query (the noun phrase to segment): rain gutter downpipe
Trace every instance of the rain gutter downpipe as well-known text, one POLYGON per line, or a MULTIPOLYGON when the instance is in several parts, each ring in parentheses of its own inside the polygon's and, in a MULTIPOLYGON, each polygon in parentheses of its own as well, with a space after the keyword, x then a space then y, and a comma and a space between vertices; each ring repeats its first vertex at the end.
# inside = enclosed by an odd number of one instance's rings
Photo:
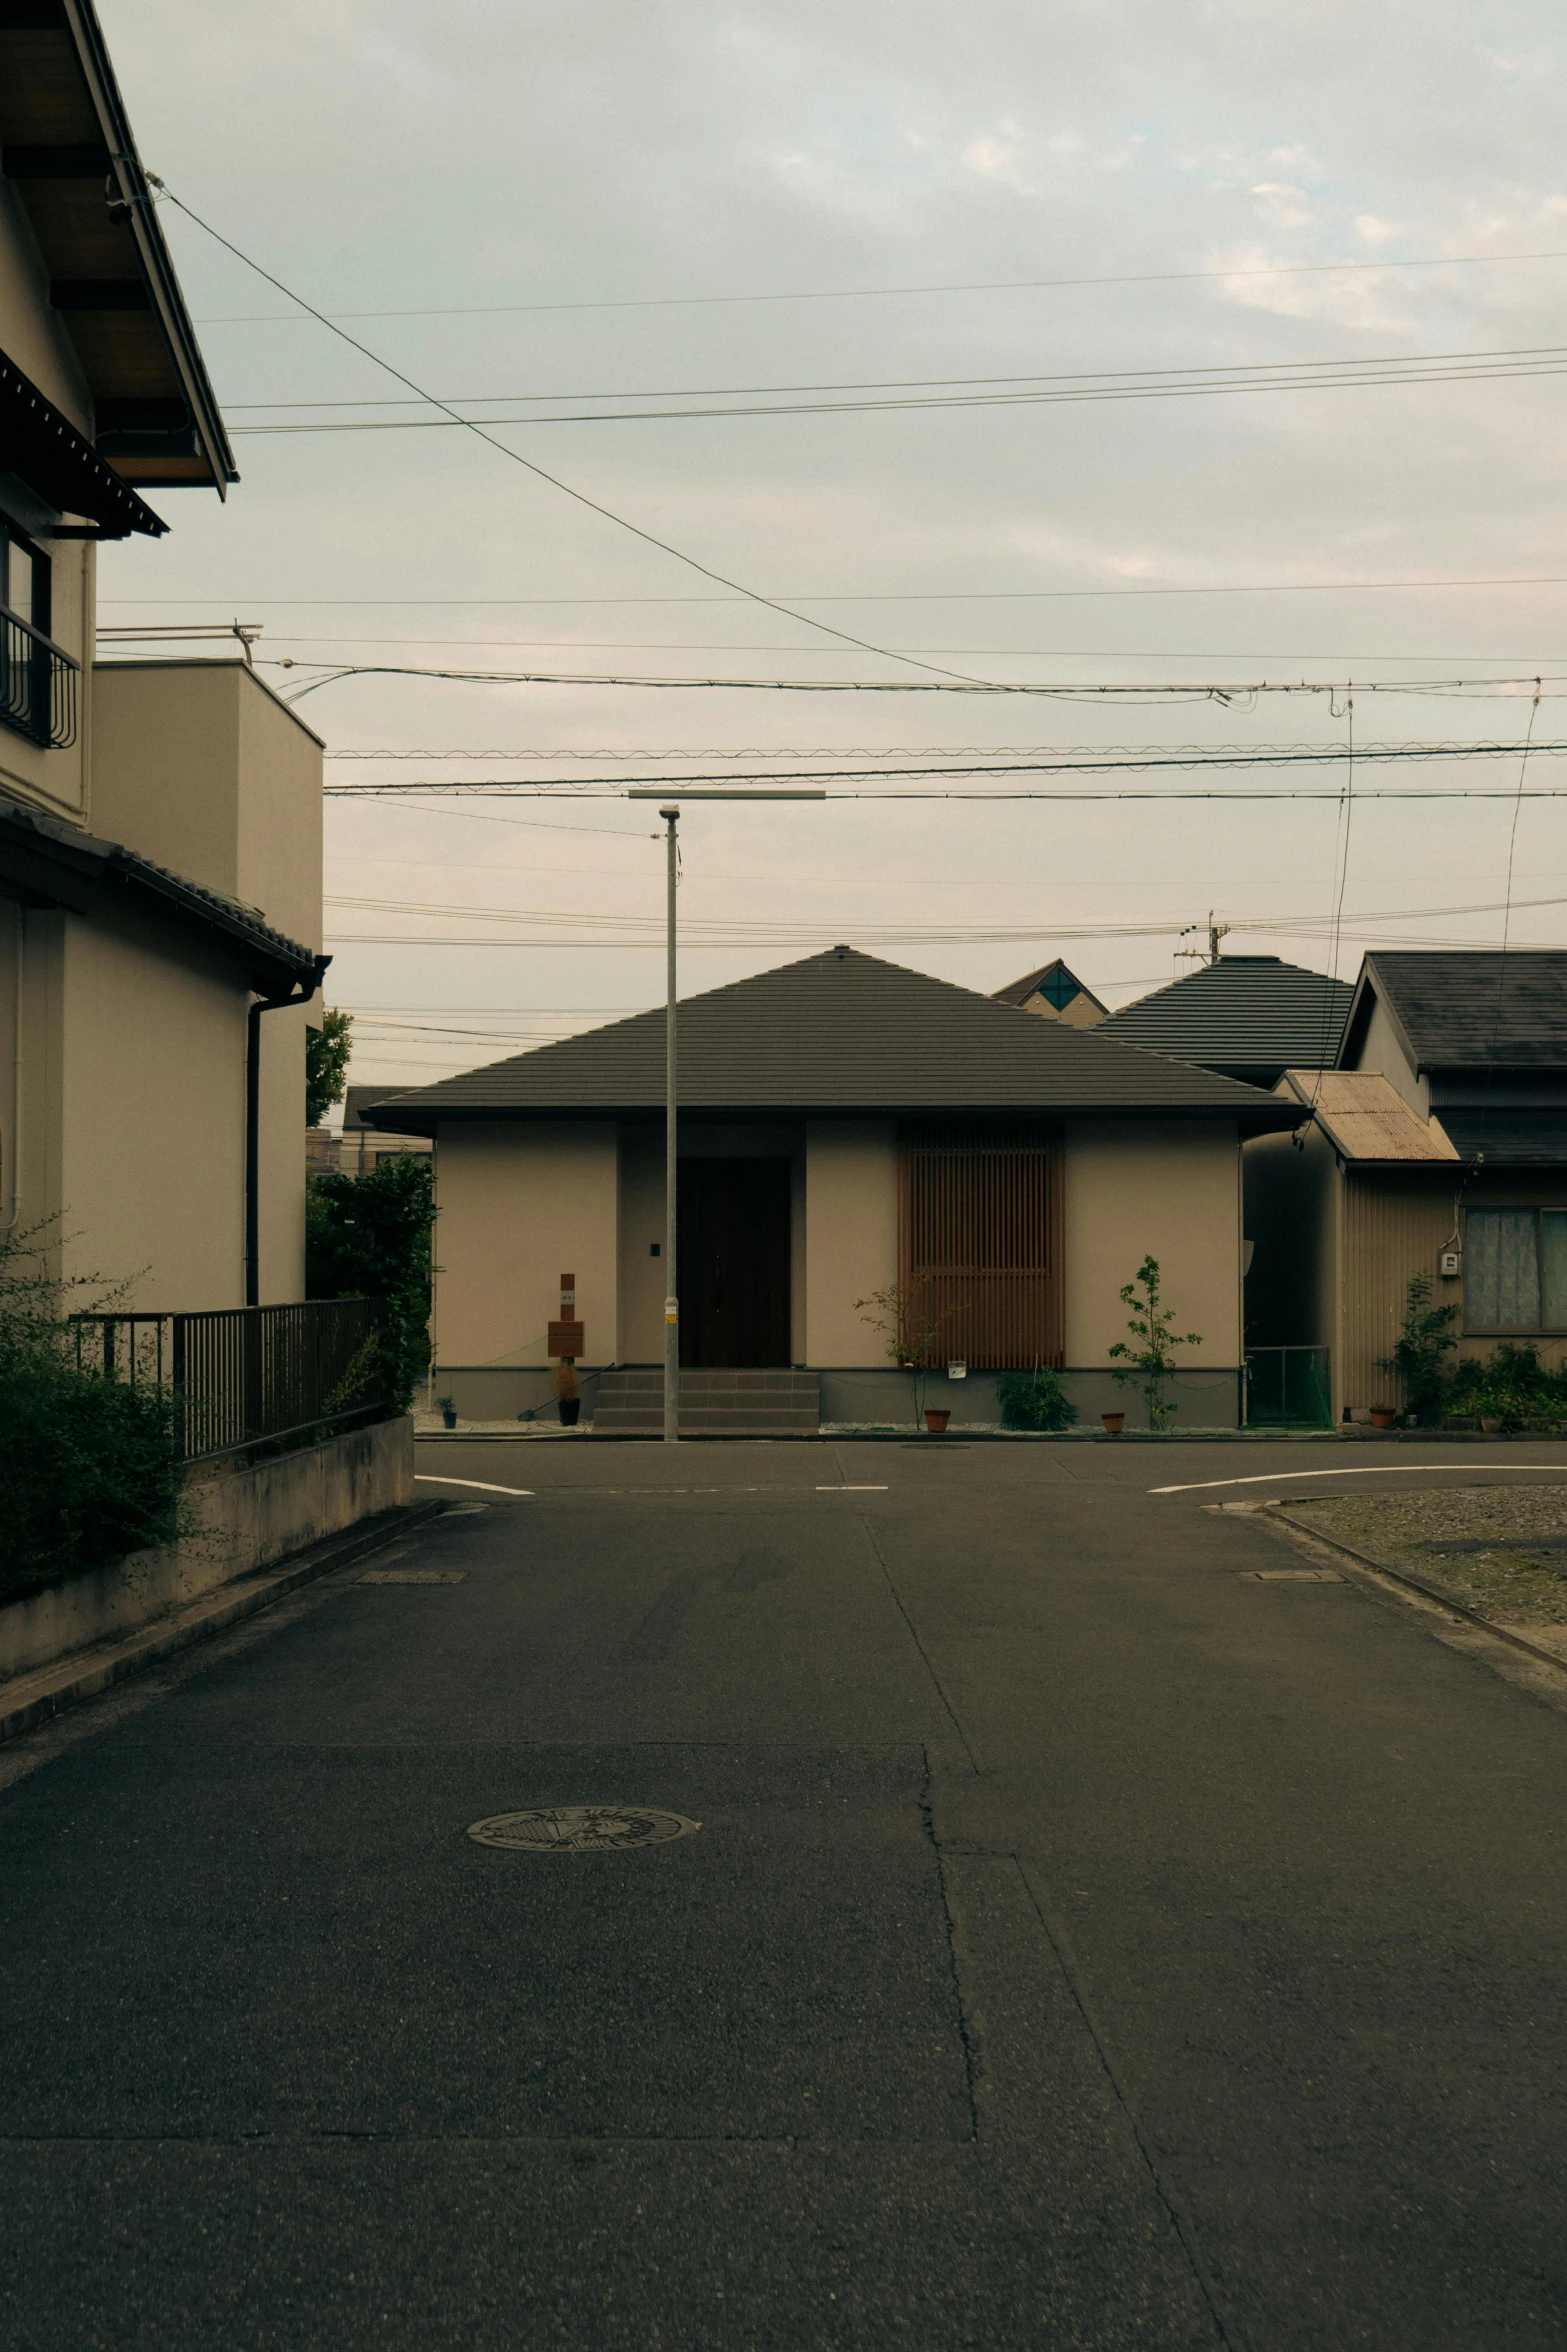
POLYGON ((287 995, 262 997, 250 1004, 247 1016, 245 1126, 244 1219, 244 1287, 246 1307, 259 1305, 260 1020, 266 1012, 305 1005, 315 997, 331 957, 317 954, 313 975, 287 995))

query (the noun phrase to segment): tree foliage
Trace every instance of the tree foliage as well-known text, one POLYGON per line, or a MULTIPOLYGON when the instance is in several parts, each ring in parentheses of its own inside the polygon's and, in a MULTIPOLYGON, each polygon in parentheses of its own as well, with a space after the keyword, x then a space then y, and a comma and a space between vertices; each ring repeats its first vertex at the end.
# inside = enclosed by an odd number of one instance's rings
POLYGON ((312 1172, 307 1189, 306 1290, 310 1299, 369 1296, 386 1302, 381 1344, 395 1411, 406 1411, 430 1361, 431 1235, 435 1213, 433 1164, 428 1157, 402 1153, 359 1177, 333 1172, 312 1172))
POLYGON ((42 1263, 43 1234, 0 1236, 0 1569, 0 1601, 116 1561, 131 1551, 171 1541, 184 1531, 179 1400, 151 1383, 133 1386, 78 1358, 77 1330, 62 1310, 76 1293, 84 1306, 103 1303, 102 1286, 88 1279, 68 1286, 65 1295, 42 1263))
POLYGON ((1456 1305, 1433 1307, 1431 1275, 1421 1272, 1408 1282, 1402 1333, 1389 1356, 1376 1360, 1378 1369, 1391 1373, 1401 1381, 1405 1406, 1424 1423, 1434 1422, 1446 1403, 1453 1375, 1445 1357, 1458 1343, 1450 1327, 1459 1314, 1456 1305))
POLYGON ((1131 1282, 1121 1288, 1119 1298, 1134 1310, 1127 1325, 1137 1345, 1115 1342, 1108 1351, 1111 1357, 1127 1359, 1111 1373, 1116 1382, 1135 1387, 1144 1398, 1151 1428, 1160 1432, 1168 1427, 1178 1409, 1169 1394, 1169 1383, 1178 1369, 1172 1350, 1176 1347, 1203 1345, 1200 1334, 1176 1334, 1173 1315, 1162 1302, 1160 1264, 1148 1254, 1131 1282))
POLYGON ((320 1026, 308 1025, 306 1033, 306 1125, 313 1128, 321 1124, 329 1108, 343 1099, 351 1050, 352 1015, 335 1008, 326 1008, 320 1026))

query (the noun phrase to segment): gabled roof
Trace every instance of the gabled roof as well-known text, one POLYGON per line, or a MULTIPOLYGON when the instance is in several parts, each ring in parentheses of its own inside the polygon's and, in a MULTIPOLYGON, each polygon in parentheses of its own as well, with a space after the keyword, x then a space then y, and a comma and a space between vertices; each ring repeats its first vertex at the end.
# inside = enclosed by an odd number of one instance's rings
POLYGON ((1084 999, 1103 1016, 1108 1010, 1059 957, 992 993, 995 1000, 1020 1007, 1036 994, 1043 994, 1058 1012, 1078 999, 1084 999))
POLYGON ((1567 951, 1428 950, 1379 951, 1366 957, 1345 1031, 1341 1058, 1349 1062, 1358 1051, 1374 1003, 1379 1000, 1395 1026, 1415 1071, 1476 1067, 1535 1068, 1567 1064, 1567 951))
MULTIPOLYGON (((1298 1108, 1210 1073, 1104 1041, 1103 1029, 1075 1030, 844 946, 681 1002, 678 1098, 683 1109, 709 1112, 1060 1115, 1214 1116, 1238 1120, 1247 1133, 1292 1128, 1302 1119, 1298 1108)), ((363 1109, 366 1125, 432 1134, 444 1121, 660 1111, 664 1101, 665 1016, 661 1008, 363 1109)))
POLYGON ((1455 1163, 1461 1155, 1438 1123, 1422 1121, 1385 1076, 1376 1072, 1292 1069, 1285 1071, 1281 1089, 1315 1111, 1318 1123, 1343 1160, 1355 1162, 1410 1163, 1455 1163))
POLYGON ((126 482, 223 486, 237 476, 215 397, 156 214, 152 197, 91 0, 5 0, 0 7, 0 172, 14 184, 50 276, 50 303, 60 315, 94 398, 98 451, 126 482))
POLYGON ((1221 955, 1218 960, 1111 1014, 1098 1030, 1098 1036, 1216 1069, 1267 1073, 1270 1085, 1286 1067, 1332 1067, 1353 993, 1346 983, 1271 956, 1221 955))

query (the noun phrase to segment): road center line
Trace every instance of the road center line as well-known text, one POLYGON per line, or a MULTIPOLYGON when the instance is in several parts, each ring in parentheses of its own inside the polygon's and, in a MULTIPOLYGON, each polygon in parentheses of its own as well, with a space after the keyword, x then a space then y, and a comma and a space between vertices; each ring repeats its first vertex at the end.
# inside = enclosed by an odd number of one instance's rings
POLYGON ((1509 1474, 1567 1473, 1567 1464, 1501 1464, 1483 1463, 1346 1466, 1334 1469, 1308 1470, 1287 1469, 1235 1478, 1157 1487, 1147 1490, 1150 1494, 1160 1495, 1253 1483, 1285 1484, 1308 1478, 1319 1478, 1349 1475, 1422 1475, 1435 1471, 1474 1471, 1478 1469, 1509 1474))
POLYGON ((490 1483, 428 1474, 415 1474, 415 1483, 435 1483, 516 1497, 534 1498, 535 1490, 521 1490, 490 1483))
POLYGON ((886 1484, 831 1484, 817 1486, 815 1492, 884 1492, 890 1490, 886 1484))

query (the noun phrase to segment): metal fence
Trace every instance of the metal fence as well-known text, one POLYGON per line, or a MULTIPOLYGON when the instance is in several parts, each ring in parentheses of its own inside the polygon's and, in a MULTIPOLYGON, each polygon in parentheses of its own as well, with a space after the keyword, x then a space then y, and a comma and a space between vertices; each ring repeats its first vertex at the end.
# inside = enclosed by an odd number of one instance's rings
POLYGON ((307 1436, 323 1424, 355 1423, 384 1413, 389 1401, 386 1358, 379 1344, 382 1302, 353 1298, 283 1305, 193 1312, 95 1312, 75 1316, 78 1361, 118 1381, 173 1393, 181 1405, 183 1456, 188 1463, 205 1460, 268 1442, 307 1436))
POLYGON ((1330 1428, 1332 1424, 1330 1350, 1326 1347, 1287 1346, 1248 1350, 1245 1359, 1246 1391, 1246 1421, 1249 1426, 1330 1428))

